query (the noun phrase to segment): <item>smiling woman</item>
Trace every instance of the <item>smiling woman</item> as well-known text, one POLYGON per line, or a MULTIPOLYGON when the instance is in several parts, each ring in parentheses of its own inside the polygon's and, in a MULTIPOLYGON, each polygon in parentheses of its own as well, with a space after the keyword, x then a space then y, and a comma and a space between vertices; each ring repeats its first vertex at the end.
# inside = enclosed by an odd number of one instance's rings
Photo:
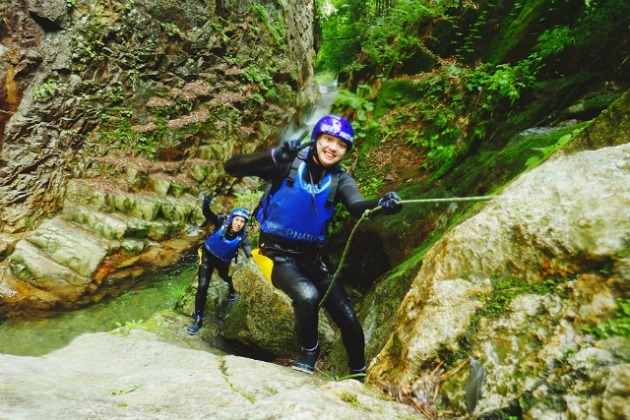
POLYGON ((273 261, 271 280, 274 286, 285 292, 293 301, 297 334, 303 353, 292 365, 293 369, 309 374, 313 374, 320 350, 318 336, 319 308, 321 303, 341 330, 343 342, 347 352, 349 370, 361 380, 366 369, 363 330, 342 286, 332 281, 334 270, 323 250, 328 233, 328 227, 334 215, 336 203, 341 202, 353 216, 358 217, 368 210, 381 206, 384 214, 394 214, 402 209, 397 193, 388 193, 379 200, 365 200, 352 177, 339 166, 340 162, 352 146, 354 131, 349 121, 336 115, 326 115, 315 124, 311 136, 311 142, 301 145, 296 141, 287 142, 270 151, 234 156, 225 163, 226 172, 234 176, 255 176, 271 181, 271 186, 261 201, 256 217, 260 223, 260 253, 273 261))
POLYGON ((317 157, 322 165, 325 167, 332 166, 340 162, 347 152, 348 147, 347 143, 338 138, 328 134, 322 134, 317 141, 317 157))

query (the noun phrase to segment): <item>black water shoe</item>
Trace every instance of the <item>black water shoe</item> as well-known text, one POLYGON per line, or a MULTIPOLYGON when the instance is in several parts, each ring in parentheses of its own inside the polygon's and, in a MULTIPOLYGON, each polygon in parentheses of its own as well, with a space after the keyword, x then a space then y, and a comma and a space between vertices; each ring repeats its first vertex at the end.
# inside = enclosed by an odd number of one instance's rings
POLYGON ((351 369, 350 370, 350 378, 358 381, 362 383, 364 383, 365 378, 366 374, 366 368, 364 368, 359 370, 351 369))
POLYGON ((197 333, 198 331, 202 326, 202 322, 203 318, 201 316, 197 316, 194 323, 188 327, 186 331, 190 334, 193 335, 197 333))
POLYGON ((314 349, 310 350, 303 350, 303 354, 296 360, 291 363, 291 368, 298 371, 313 375, 315 366, 319 355, 319 348, 317 345, 314 349))

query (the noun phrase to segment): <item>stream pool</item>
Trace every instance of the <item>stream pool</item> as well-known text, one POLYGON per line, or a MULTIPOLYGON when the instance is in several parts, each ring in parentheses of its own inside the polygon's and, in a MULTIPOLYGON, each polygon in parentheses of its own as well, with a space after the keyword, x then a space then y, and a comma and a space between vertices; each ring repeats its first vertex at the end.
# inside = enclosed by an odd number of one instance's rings
POLYGON ((197 269, 194 255, 184 257, 179 263, 160 272, 150 275, 135 282, 130 290, 125 291, 117 297, 104 299, 99 302, 80 309, 55 314, 49 318, 9 320, 0 324, 0 353, 4 353, 23 356, 40 356, 65 346, 78 336, 85 333, 110 331, 129 322, 147 320, 158 311, 172 308, 192 281, 196 279, 197 269))

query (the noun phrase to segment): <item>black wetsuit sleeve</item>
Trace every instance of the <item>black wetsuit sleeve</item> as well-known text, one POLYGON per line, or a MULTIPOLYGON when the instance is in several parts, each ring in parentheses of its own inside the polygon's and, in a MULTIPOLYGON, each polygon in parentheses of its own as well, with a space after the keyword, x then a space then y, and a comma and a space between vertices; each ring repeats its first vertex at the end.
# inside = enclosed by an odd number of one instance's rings
POLYGON ((220 225, 223 221, 222 219, 220 224, 219 222, 220 216, 217 215, 211 210, 210 205, 210 201, 206 200, 204 200, 204 202, 202 206, 202 210, 203 214, 206 219, 204 225, 211 224, 216 227, 220 226, 220 225))
POLYGON ((244 252, 247 258, 251 258, 252 256, 252 247, 250 241, 248 237, 244 237, 244 239, 242 240, 240 245, 244 252))
POLYGON ((278 170, 278 167, 283 165, 278 165, 273 159, 270 151, 262 151, 249 154, 242 154, 234 156, 224 163, 224 170, 231 176, 236 177, 255 176, 267 180, 273 177, 278 170))
POLYGON ((378 199, 371 200, 367 200, 362 196, 354 179, 346 173, 344 173, 341 178, 338 186, 337 197, 353 217, 361 217, 366 210, 370 210, 374 208, 378 205, 378 199))
POLYGON ((220 216, 216 216, 215 231, 221 227, 225 222, 228 216, 224 215, 218 215, 220 216))

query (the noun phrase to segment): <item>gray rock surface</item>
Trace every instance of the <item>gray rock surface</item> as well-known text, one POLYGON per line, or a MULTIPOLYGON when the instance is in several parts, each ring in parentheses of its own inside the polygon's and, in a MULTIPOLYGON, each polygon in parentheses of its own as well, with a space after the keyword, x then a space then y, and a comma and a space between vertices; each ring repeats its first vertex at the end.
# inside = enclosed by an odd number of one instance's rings
MULTIPOLYGON (((630 243, 630 144, 556 157, 521 176, 476 214, 450 231, 429 251, 397 314, 396 329, 384 349, 372 362, 367 379, 411 384, 422 371, 422 366, 463 352, 473 354, 488 372, 477 410, 488 412, 506 409, 518 401, 522 409, 536 413, 571 412, 577 417, 617 418, 611 412, 625 413, 629 411, 630 382, 626 380, 630 343, 617 326, 598 336, 592 330, 624 320, 622 304, 630 291, 627 257, 630 243), (614 350, 602 345, 602 334, 617 337, 621 341, 614 350)), ((461 375, 444 386, 442 396, 456 405, 461 403, 467 375, 461 375)))
POLYGON ((113 333, 86 334, 79 337, 66 347, 42 357, 26 357, 0 354, 0 402, 2 419, 150 418, 154 419, 195 418, 218 419, 343 419, 424 418, 410 406, 387 400, 378 392, 353 380, 330 382, 317 375, 311 376, 296 372, 287 367, 236 356, 222 354, 206 347, 200 339, 191 338, 183 331, 187 319, 181 318, 169 323, 168 335, 143 328, 122 328, 113 333))

